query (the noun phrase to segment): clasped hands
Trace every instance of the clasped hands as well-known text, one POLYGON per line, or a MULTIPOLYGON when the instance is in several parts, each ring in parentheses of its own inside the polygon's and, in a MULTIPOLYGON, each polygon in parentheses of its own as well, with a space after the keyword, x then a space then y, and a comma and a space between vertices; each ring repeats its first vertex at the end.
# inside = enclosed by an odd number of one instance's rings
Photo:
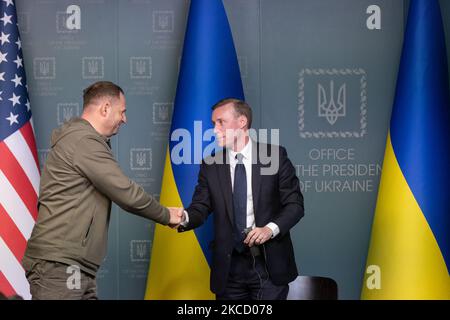
MULTIPOLYGON (((254 245, 260 245, 271 239, 273 232, 269 227, 265 226, 266 227, 257 227, 253 229, 248 233, 246 239, 245 237, 244 243, 250 247, 254 245)), ((182 222, 184 222, 186 218, 184 212, 184 208, 172 207, 168 207, 170 214, 170 218, 168 226, 174 229, 178 228, 182 222)))
POLYGON ((185 221, 184 208, 174 207, 168 207, 170 215, 170 218, 168 226, 171 228, 175 229, 178 228, 181 223, 185 221))

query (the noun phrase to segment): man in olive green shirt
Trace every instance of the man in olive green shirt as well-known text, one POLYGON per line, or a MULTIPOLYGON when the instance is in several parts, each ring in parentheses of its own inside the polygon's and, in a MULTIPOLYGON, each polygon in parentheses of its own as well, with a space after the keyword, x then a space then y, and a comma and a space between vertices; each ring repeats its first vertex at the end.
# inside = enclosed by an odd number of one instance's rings
POLYGON ((112 201, 125 210, 164 225, 175 227, 181 222, 182 210, 178 208, 165 208, 122 172, 112 153, 109 141, 110 137, 118 133, 119 127, 126 122, 126 107, 124 94, 121 88, 110 82, 97 82, 84 90, 83 101, 83 112, 80 118, 72 119, 53 131, 51 141, 51 148, 40 180, 39 211, 38 218, 28 243, 23 262, 33 299, 96 299, 97 295, 95 279, 96 273, 106 254, 108 228, 112 201))

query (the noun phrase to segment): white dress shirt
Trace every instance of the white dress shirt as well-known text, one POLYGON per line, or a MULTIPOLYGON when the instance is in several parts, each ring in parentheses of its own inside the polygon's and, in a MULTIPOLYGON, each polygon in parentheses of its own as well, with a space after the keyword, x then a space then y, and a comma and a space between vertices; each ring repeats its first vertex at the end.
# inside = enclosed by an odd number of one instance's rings
MULTIPOLYGON (((255 228, 255 220, 253 204, 252 183, 252 146, 253 142, 250 138, 248 142, 245 146, 240 152, 235 152, 234 150, 228 149, 226 150, 230 166, 230 171, 232 187, 232 190, 234 190, 234 173, 237 162, 236 155, 240 153, 243 155, 243 163, 245 167, 246 174, 247 188, 247 214, 246 227, 255 228)), ((272 230, 272 238, 279 234, 279 227, 275 223, 271 222, 266 225, 272 230)), ((184 226, 188 225, 189 219, 188 214, 186 210, 184 210, 186 220, 181 224, 184 226)))

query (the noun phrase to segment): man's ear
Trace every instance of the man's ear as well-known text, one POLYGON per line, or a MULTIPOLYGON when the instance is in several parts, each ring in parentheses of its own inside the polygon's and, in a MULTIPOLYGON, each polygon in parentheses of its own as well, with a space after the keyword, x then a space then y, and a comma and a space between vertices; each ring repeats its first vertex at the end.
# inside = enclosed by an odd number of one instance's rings
POLYGON ((239 120, 240 129, 242 129, 246 128, 248 123, 248 120, 244 115, 240 115, 238 120, 239 120))
POLYGON ((106 117, 108 114, 109 110, 111 107, 110 103, 106 101, 107 102, 102 103, 100 107, 100 113, 102 117, 106 117))

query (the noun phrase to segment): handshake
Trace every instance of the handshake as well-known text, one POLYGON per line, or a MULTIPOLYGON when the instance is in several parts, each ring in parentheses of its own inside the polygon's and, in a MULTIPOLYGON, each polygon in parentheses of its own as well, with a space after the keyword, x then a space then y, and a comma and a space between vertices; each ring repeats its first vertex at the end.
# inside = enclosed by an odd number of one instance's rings
POLYGON ((181 223, 185 221, 186 218, 184 212, 184 208, 172 207, 168 207, 170 214, 170 218, 168 226, 174 229, 178 228, 178 227, 181 223))

